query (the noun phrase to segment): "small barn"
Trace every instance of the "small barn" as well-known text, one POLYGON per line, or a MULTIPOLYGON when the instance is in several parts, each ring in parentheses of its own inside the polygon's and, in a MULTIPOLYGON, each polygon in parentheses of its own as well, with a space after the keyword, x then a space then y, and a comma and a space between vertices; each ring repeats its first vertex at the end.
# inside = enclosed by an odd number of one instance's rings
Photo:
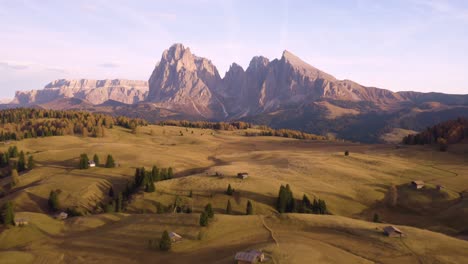
POLYGON ((252 251, 239 252, 235 255, 235 259, 237 262, 237 264, 248 264, 262 262, 265 260, 265 256, 263 252, 256 250, 250 250, 252 251))
POLYGON ((247 179, 249 176, 249 174, 245 172, 241 173, 238 173, 237 176, 239 179, 247 179))
POLYGON ((20 219, 15 219, 15 226, 25 226, 29 224, 28 220, 23 218, 18 218, 20 219))
POLYGON ((437 185, 436 188, 438 191, 441 191, 445 189, 446 188, 442 185, 437 185))
POLYGON ((411 186, 415 189, 422 189, 424 186, 425 185, 423 181, 416 180, 411 182, 411 186))
POLYGON ((171 240, 171 242, 173 242, 174 243, 182 240, 182 237, 178 234, 174 232, 171 232, 170 231, 169 236, 171 240))
POLYGON ((403 237, 404 235, 404 234, 401 230, 394 226, 388 226, 384 228, 384 234, 389 237, 403 237))
POLYGON ((59 220, 66 220, 68 218, 68 214, 64 212, 60 212, 60 213, 55 215, 54 217, 59 220))
POLYGON ((89 168, 90 167, 96 167, 96 163, 93 161, 88 161, 89 168))

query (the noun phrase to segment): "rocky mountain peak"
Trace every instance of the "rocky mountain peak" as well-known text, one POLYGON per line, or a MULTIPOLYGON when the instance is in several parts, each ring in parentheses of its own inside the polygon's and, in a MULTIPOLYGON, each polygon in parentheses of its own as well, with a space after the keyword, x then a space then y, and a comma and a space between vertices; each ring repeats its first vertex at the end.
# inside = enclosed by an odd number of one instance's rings
POLYGON ((269 64, 270 62, 268 58, 261 56, 257 56, 253 57, 249 64, 248 71, 253 71, 266 68, 269 64))
POLYGON ((185 48, 182 44, 175 44, 165 51, 164 50, 160 63, 157 64, 149 80, 149 90, 148 100, 162 107, 191 113, 205 117, 212 117, 212 109, 219 107, 213 105, 219 104, 219 100, 214 98, 213 93, 217 89, 221 90, 222 83, 218 71, 211 61, 205 58, 198 57, 191 53, 189 48, 185 48))

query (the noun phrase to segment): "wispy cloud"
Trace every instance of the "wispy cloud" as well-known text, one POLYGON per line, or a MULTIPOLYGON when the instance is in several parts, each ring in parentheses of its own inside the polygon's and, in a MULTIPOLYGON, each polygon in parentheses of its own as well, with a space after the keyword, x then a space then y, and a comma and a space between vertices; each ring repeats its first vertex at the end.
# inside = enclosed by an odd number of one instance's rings
POLYGON ((108 62, 100 64, 97 66, 104 68, 116 68, 120 67, 120 64, 115 62, 108 62))
POLYGON ((19 63, 14 62, 0 61, 0 67, 5 68, 3 69, 16 70, 23 70, 28 69, 30 65, 19 63))
POLYGON ((47 65, 39 64, 41 63, 27 62, 26 62, 4 61, 0 61, 0 68, 8 70, 17 71, 24 71, 28 70, 35 71, 46 71, 55 72, 66 73, 68 72, 64 69, 59 67, 47 65))

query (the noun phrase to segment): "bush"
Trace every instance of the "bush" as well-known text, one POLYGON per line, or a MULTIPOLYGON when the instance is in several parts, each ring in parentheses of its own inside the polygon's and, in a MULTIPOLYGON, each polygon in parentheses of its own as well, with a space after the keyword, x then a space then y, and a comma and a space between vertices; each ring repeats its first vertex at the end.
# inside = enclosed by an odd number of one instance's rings
POLYGON ((345 156, 349 156, 349 151, 347 149, 344 153, 345 156))

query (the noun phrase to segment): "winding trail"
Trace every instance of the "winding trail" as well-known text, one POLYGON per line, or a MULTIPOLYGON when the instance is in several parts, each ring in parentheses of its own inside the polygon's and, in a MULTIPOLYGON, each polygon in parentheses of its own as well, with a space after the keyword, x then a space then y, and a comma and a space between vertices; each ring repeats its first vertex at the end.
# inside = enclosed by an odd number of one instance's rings
POLYGON ((275 243, 278 248, 279 246, 279 245, 278 241, 274 235, 274 231, 269 227, 266 224, 264 220, 264 216, 259 215, 259 219, 260 218, 265 229, 269 232, 272 239, 275 243))

